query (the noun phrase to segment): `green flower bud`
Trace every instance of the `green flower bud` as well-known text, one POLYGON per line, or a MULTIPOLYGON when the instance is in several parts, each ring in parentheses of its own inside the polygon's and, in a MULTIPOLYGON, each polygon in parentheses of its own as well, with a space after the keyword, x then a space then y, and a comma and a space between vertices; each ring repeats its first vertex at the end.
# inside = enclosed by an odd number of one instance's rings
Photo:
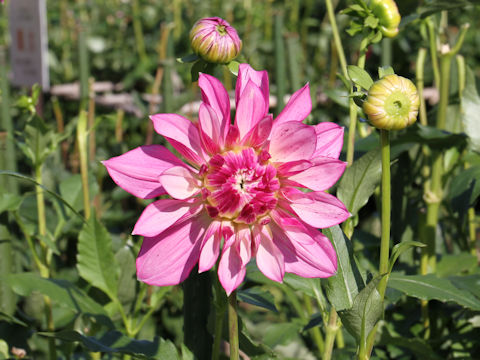
POLYGON ((395 37, 398 33, 398 28, 401 18, 395 1, 391 0, 372 0, 370 3, 370 7, 375 15, 379 20, 379 26, 380 30, 384 36, 389 37, 395 37))
POLYGON ((392 130, 400 130, 414 123, 417 117, 420 102, 416 87, 410 80, 400 76, 394 75, 388 75, 374 83, 368 91, 368 95, 367 99, 363 104, 363 110, 367 116, 371 125, 379 129, 392 130))
POLYGON ((215 63, 225 64, 230 62, 238 56, 242 47, 242 43, 235 29, 226 21, 217 17, 211 17, 202 19, 196 22, 190 32, 190 39, 192 48, 196 54, 208 62, 215 63))

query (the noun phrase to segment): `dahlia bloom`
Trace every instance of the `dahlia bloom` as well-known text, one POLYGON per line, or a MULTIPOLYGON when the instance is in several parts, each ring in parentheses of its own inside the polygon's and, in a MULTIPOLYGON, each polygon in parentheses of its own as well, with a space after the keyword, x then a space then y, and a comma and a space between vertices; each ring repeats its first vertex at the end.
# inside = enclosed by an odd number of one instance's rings
POLYGON ((190 32, 190 39, 192 48, 196 54, 208 62, 224 64, 230 62, 238 56, 242 48, 242 43, 235 29, 226 21, 218 17, 213 17, 209 18, 204 18, 196 22, 190 32))
POLYGON ((104 162, 111 177, 121 187, 139 198, 151 198, 167 194, 172 198, 157 200, 147 206, 134 227, 133 234, 145 236, 136 262, 138 279, 148 284, 161 286, 178 284, 187 278, 193 267, 198 263, 199 273, 213 268, 219 256, 218 279, 228 294, 237 288, 245 277, 247 263, 254 257, 261 272, 274 281, 281 282, 286 271, 304 277, 327 277, 333 275, 337 268, 336 254, 328 238, 316 229, 337 225, 350 215, 342 202, 324 191, 333 185, 344 172, 345 163, 338 159, 343 143, 343 128, 327 122, 312 126, 301 123, 311 111, 311 102, 308 84, 294 94, 284 109, 275 120, 269 112, 269 85, 267 71, 256 71, 246 64, 241 64, 236 85, 236 121, 231 125, 229 97, 223 85, 211 75, 200 74, 199 81, 203 102, 200 107, 198 123, 175 114, 157 114, 151 116, 155 130, 161 135, 184 157, 182 161, 161 145, 142 146, 104 162), (312 190, 304 193, 301 188, 312 190))

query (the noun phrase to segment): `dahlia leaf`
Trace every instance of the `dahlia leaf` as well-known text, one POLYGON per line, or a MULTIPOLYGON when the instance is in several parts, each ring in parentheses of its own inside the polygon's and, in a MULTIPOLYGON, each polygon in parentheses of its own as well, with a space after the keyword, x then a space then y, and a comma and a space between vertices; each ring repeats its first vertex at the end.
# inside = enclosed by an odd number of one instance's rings
POLYGON ((365 205, 370 197, 373 193, 381 178, 381 169, 380 154, 378 150, 373 150, 364 155, 353 163, 353 165, 347 168, 339 184, 337 191, 337 198, 344 203, 352 215, 356 215, 361 208, 365 205))
POLYGON ((135 358, 146 359, 172 360, 179 359, 178 353, 173 342, 156 337, 153 341, 140 340, 132 339, 117 331, 108 331, 99 338, 85 336, 74 330, 63 330, 55 333, 49 332, 45 332, 37 333, 42 336, 59 339, 68 342, 79 342, 88 350, 94 352, 101 352, 111 354, 126 354, 135 356, 135 358))
POLYGON ((345 327, 356 339, 359 345, 363 343, 365 347, 367 337, 380 318, 383 312, 383 302, 379 293, 376 287, 383 276, 378 276, 370 281, 368 284, 355 298, 352 308, 348 310, 340 311, 339 315, 345 327))
POLYGON ((335 226, 323 230, 326 236, 328 236, 335 248, 337 255, 337 271, 335 275, 326 279, 325 284, 326 295, 331 304, 335 307, 337 311, 346 310, 352 308, 357 295, 364 286, 364 280, 361 272, 357 265, 353 255, 353 249, 350 241, 343 233, 339 226, 335 226))
POLYGON ((457 287, 448 278, 439 278, 432 274, 422 275, 404 275, 397 273, 392 273, 389 279, 388 286, 403 292, 404 293, 409 296, 425 300, 437 300, 443 302, 453 302, 464 307, 477 311, 480 310, 480 300, 467 290, 463 290, 457 287))
POLYGON ((117 299, 117 286, 118 276, 116 271, 112 271, 112 269, 118 269, 113 253, 112 246, 112 241, 110 235, 106 229, 96 218, 93 213, 83 228, 79 235, 77 262, 77 268, 81 277, 94 286, 105 292, 112 300, 117 299))

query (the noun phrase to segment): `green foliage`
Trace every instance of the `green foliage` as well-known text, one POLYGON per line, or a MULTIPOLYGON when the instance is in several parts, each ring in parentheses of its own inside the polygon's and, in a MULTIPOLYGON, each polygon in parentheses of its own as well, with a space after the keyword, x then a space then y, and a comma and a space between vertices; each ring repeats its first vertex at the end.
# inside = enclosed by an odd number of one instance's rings
POLYGON ((84 279, 107 294, 112 300, 117 298, 118 274, 119 267, 116 264, 112 248, 112 241, 110 235, 104 226, 93 215, 84 225, 82 230, 79 235, 78 242, 77 268, 80 275, 84 279))
POLYGON ((446 278, 439 278, 432 274, 424 275, 404 275, 393 272, 390 276, 388 284, 389 287, 399 290, 410 296, 425 300, 436 300, 444 302, 453 302, 470 309, 480 311, 480 298, 476 297, 469 291, 463 290, 455 286, 453 282, 446 278))

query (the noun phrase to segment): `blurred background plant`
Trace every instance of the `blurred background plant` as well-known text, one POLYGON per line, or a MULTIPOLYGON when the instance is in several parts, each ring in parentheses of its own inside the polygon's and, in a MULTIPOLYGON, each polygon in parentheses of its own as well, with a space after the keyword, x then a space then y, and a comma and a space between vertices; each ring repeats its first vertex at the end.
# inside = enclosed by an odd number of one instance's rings
MULTIPOLYGON (((402 20, 397 37, 390 39, 375 38, 375 19, 364 17, 359 31, 353 31, 351 12, 339 13, 350 6, 362 6, 362 1, 251 1, 60 0, 47 2, 50 75, 52 89, 41 95, 41 90, 12 88, 8 81, 8 2, 0 7, 0 54, 2 119, 0 136, 0 358, 20 357, 22 348, 30 358, 123 358, 190 359, 209 352, 194 340, 184 341, 183 287, 154 288, 135 281, 135 259, 141 241, 129 233, 147 201, 133 198, 112 183, 100 161, 147 143, 165 143, 152 130, 147 115, 158 112, 176 112, 195 119, 200 93, 191 83, 199 69, 175 60, 190 53, 189 30, 200 17, 221 16, 237 29, 244 46, 238 61, 269 71, 273 114, 283 107, 288 95, 308 81, 312 89, 313 110, 307 122, 333 121, 349 129, 352 105, 361 120, 354 129, 351 164, 335 190, 354 216, 343 226, 324 231, 336 245, 339 261, 338 275, 324 281, 287 276, 283 285, 266 280, 252 263, 239 296, 241 358, 351 359, 363 342, 371 346, 375 335, 375 358, 474 358, 480 354, 480 276, 475 205, 480 192, 480 99, 477 92, 480 72, 479 4, 465 0, 397 1, 402 20), (423 100, 418 123, 391 136, 392 178, 392 258, 399 256, 388 283, 384 313, 373 295, 378 280, 380 232, 380 162, 379 133, 363 122, 364 114, 349 98, 361 98, 381 66, 391 66, 395 73, 414 80, 423 100), (420 239, 428 246, 423 250, 407 248, 420 239), (333 24, 339 30, 342 52, 335 41, 333 24), (335 9, 335 24, 327 12, 335 9)), ((222 65, 212 71, 233 91, 236 77, 222 65)), ((212 310, 204 327, 213 337, 215 318, 212 310)), ((347 159, 348 130, 342 158, 347 159)), ((221 338, 229 341, 226 327, 221 338)), ((212 308, 220 304, 214 298, 212 308)))

